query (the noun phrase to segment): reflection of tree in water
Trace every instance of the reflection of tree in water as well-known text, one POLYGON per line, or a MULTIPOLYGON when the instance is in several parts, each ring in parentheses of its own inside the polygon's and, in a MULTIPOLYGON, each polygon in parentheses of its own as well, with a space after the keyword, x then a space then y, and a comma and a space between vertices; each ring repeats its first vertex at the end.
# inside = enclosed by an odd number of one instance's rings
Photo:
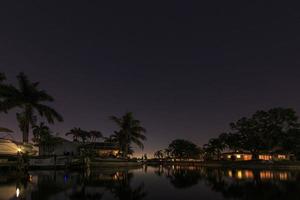
POLYGON ((156 175, 160 177, 164 175, 165 171, 163 166, 161 164, 154 172, 156 175))
POLYGON ((167 169, 167 173, 166 176, 170 181, 171 184, 176 188, 188 188, 192 186, 197 185, 199 181, 202 177, 201 172, 197 170, 193 170, 186 168, 177 167, 176 169, 167 169))
POLYGON ((86 192, 86 186, 84 185, 83 184, 80 188, 80 190, 72 192, 70 196, 69 195, 70 200, 98 200, 102 199, 103 195, 103 193, 98 193, 98 192, 91 194, 86 192))
MULTIPOLYGON (((66 176, 65 172, 52 171, 48 171, 46 172, 42 172, 38 174, 38 176, 37 189, 31 191, 31 200, 49 199, 51 197, 56 194, 57 194, 66 190, 72 186, 72 182, 65 182, 65 178, 66 176)), ((71 176, 68 176, 70 180, 71 176)))
POLYGON ((143 183, 134 188, 132 187, 131 182, 131 181, 133 177, 133 173, 128 173, 130 172, 126 171, 118 175, 116 178, 117 181, 112 184, 109 188, 109 189, 116 199, 125 200, 141 200, 145 198, 147 194, 146 193, 144 190, 144 185, 143 183))
POLYGON ((224 180, 224 170, 212 168, 203 168, 203 172, 204 180, 205 184, 209 186, 212 190, 217 191, 221 190, 226 187, 228 183, 224 180))
POLYGON ((271 175, 268 177, 262 176, 264 171, 255 170, 243 170, 231 171, 231 175, 228 175, 228 170, 217 168, 210 168, 200 167, 192 169, 185 167, 179 167, 177 166, 173 167, 167 166, 163 169, 159 168, 156 169, 155 174, 159 175, 164 174, 170 181, 173 186, 177 188, 188 188, 198 184, 201 179, 211 190, 222 194, 225 199, 250 200, 250 199, 261 200, 292 200, 300 198, 296 195, 300 192, 300 172, 284 172, 268 171, 271 175), (288 176, 278 177, 276 173, 280 174, 289 174, 288 176), (238 175, 234 178, 234 173, 238 175), (244 173, 249 176, 244 177, 244 173), (249 171, 252 173, 249 175, 249 171))
POLYGON ((216 169, 206 169, 204 175, 205 173, 205 183, 214 191, 222 193, 223 197, 226 199, 230 199, 247 200, 251 199, 262 200, 270 200, 268 199, 277 200, 282 200, 297 199, 296 195, 300 189, 300 185, 299 181, 293 180, 288 180, 284 181, 275 179, 262 180, 258 175, 257 171, 253 172, 254 176, 250 179, 242 179, 226 178, 224 174, 224 170, 216 169))
POLYGON ((79 190, 73 191, 69 197, 73 200, 85 199, 92 200, 101 199, 105 193, 86 192, 86 187, 95 187, 102 188, 108 191, 117 199, 124 200, 122 199, 131 200, 142 200, 146 196, 146 192, 144 190, 144 186, 145 185, 141 184, 134 188, 131 184, 131 181, 133 177, 133 173, 129 173, 128 171, 120 171, 116 172, 112 172, 105 174, 100 174, 96 172, 92 172, 91 176, 86 177, 82 177, 77 184, 80 184, 79 190))
POLYGON ((231 199, 233 198, 243 200, 249 199, 266 200, 270 199, 275 200, 293 200, 298 198, 297 194, 300 190, 300 186, 299 182, 294 182, 296 181, 290 182, 284 182, 264 181, 266 182, 258 181, 236 181, 228 186, 227 188, 223 188, 221 192, 225 198, 231 199))

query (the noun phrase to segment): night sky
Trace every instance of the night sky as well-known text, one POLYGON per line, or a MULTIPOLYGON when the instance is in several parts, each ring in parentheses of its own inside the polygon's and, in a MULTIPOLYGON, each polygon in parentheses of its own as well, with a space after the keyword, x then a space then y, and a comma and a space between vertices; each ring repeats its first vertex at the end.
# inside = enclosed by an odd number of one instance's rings
MULTIPOLYGON (((266 109, 279 106, 294 108, 300 115, 300 13, 299 6, 285 3, 263 3, 267 1, 208 1, 212 3, 201 4, 197 1, 109 1, 105 3, 101 1, 50 1, 8 1, 9 5, 0 2, 0 71, 5 73, 12 84, 18 72, 24 71, 32 81, 41 81, 41 88, 45 89, 57 100, 53 105, 64 117, 65 121, 50 127, 63 136, 65 132, 74 127, 90 130, 94 129, 102 131, 107 137, 117 127, 107 118, 112 115, 121 115, 128 111, 132 111, 148 130, 144 152, 151 154, 155 150, 163 148, 172 140, 178 138, 186 138, 200 145, 206 143, 208 139, 228 130, 228 124, 259 109, 266 109)), ((14 136, 19 139, 22 134, 18 131, 14 110, 7 115, 0 114, 1 125, 15 130, 14 136)))

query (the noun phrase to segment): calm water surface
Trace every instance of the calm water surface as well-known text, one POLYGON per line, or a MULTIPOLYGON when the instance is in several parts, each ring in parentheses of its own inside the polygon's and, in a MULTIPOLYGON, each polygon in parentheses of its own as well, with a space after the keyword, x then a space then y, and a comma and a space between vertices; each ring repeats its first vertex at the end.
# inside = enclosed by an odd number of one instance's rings
POLYGON ((145 166, 141 168, 132 170, 120 169, 101 169, 88 171, 84 173, 60 171, 34 171, 30 172, 27 178, 20 178, 12 173, 6 172, 0 172, 0 200, 18 199, 37 200, 42 200, 46 199, 59 200, 110 200, 121 199, 144 200, 180 199, 189 200, 193 199, 216 200, 233 199, 240 200, 277 200, 281 199, 288 200, 292 199, 296 200, 300 199, 300 171, 244 170, 239 170, 221 169, 213 168, 172 166, 164 167, 160 166, 154 167, 145 166))

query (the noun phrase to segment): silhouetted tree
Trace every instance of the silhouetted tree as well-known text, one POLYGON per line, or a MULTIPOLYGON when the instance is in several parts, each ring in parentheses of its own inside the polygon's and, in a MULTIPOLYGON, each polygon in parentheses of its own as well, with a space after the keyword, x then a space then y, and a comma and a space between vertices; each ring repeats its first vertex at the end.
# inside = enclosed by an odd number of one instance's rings
POLYGON ((18 108, 22 109, 22 112, 18 114, 18 118, 22 120, 22 128, 21 130, 23 134, 23 142, 28 142, 28 138, 29 134, 30 126, 34 126, 34 118, 35 114, 39 114, 41 117, 45 117, 49 123, 54 123, 55 120, 62 121, 63 119, 60 114, 58 114, 55 110, 44 103, 52 102, 55 100, 48 94, 47 94, 45 90, 41 90, 38 88, 39 84, 38 82, 33 82, 29 81, 27 77, 22 72, 17 77, 19 87, 17 88, 12 85, 5 85, 1 84, 0 89, 0 99, 1 97, 0 106, 0 111, 5 112, 13 108, 18 108))
POLYGON ((40 150, 45 153, 53 153, 50 151, 54 151, 54 146, 62 142, 61 141, 58 137, 53 136, 51 133, 51 131, 48 126, 47 126, 43 123, 41 123, 38 125, 33 126, 33 139, 32 139, 35 144, 39 146, 40 150))
POLYGON ((146 129, 141 126, 141 122, 140 121, 135 119, 132 113, 128 112, 130 113, 127 113, 123 116, 119 118, 119 117, 112 116, 110 119, 114 122, 116 123, 119 128, 119 130, 114 132, 114 134, 110 136, 110 141, 112 141, 118 144, 121 150, 122 156, 124 158, 128 157, 127 156, 130 152, 131 145, 134 144, 143 149, 144 148, 143 141, 145 141, 147 137, 143 134, 146 133, 146 129))
MULTIPOLYGON (((268 111, 258 111, 253 115, 249 118, 243 118, 234 123, 230 124, 232 130, 231 134, 238 138, 243 149, 248 151, 253 152, 255 159, 260 151, 269 151, 277 147, 282 147, 285 140, 290 132, 296 132, 293 130, 299 130, 300 125, 298 122, 298 118, 295 111, 291 109, 275 108, 268 111)), ((228 146, 231 144, 227 144, 228 146)))
POLYGON ((164 158, 164 154, 163 150, 159 150, 154 153, 154 157, 160 159, 164 158))
POLYGON ((183 159, 194 158, 199 158, 200 156, 200 148, 195 144, 189 141, 181 139, 176 139, 169 144, 168 148, 171 156, 175 158, 183 159))

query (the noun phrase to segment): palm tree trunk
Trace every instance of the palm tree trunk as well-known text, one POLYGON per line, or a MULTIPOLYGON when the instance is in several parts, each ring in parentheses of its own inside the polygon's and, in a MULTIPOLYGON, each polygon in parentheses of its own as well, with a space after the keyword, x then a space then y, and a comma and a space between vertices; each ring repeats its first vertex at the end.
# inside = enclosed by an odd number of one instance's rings
POLYGON ((25 127, 24 125, 23 136, 23 143, 28 143, 29 139, 29 124, 27 121, 25 127))

